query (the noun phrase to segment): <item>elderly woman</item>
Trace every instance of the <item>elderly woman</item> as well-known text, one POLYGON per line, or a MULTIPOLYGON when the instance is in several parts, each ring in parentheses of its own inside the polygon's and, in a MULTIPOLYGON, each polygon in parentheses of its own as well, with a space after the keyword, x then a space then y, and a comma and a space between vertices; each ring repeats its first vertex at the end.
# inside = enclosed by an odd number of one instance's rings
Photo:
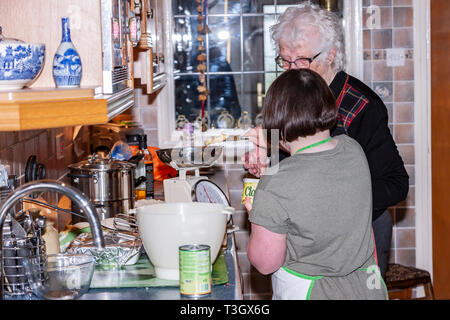
MULTIPOLYGON (((337 102, 338 114, 337 123, 331 130, 331 135, 336 136, 344 134, 356 140, 361 146, 367 158, 372 180, 373 227, 378 257, 378 264, 384 277, 389 257, 392 232, 392 219, 387 208, 396 204, 406 198, 409 187, 408 175, 388 127, 388 115, 387 108, 377 94, 362 82, 344 72, 344 51, 343 32, 339 19, 335 14, 314 6, 304 5, 289 8, 281 15, 277 24, 273 26, 272 37, 278 47, 279 54, 276 60, 279 65, 286 70, 308 68, 320 74, 329 86, 337 102)), ((259 141, 261 128, 256 128, 249 132, 251 142, 255 142, 258 147, 245 157, 245 166, 253 175, 260 176, 264 173, 266 162, 263 141, 259 141)), ((280 159, 288 155, 280 154, 280 159)), ((367 198, 368 203, 372 200, 367 198)))
MULTIPOLYGON (((271 175, 264 175, 258 185, 249 217, 252 224, 250 238, 247 250, 249 260, 262 274, 272 274, 273 299, 387 299, 387 291, 377 269, 371 221, 371 179, 366 157, 359 144, 353 139, 345 135, 330 137, 330 130, 335 124, 338 114, 334 97, 325 81, 316 72, 306 69, 287 71, 277 78, 268 90, 262 114, 264 130, 278 129, 280 142, 291 156, 281 161, 277 172, 271 175)), ((247 197, 246 207, 251 208, 247 197)))

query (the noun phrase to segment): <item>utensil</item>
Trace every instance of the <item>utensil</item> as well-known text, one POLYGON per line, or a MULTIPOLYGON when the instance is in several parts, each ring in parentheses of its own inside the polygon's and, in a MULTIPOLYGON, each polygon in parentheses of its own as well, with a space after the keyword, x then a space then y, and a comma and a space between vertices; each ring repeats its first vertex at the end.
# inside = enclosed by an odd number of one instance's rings
POLYGON ((7 91, 15 89, 20 89, 31 84, 40 74, 44 64, 45 56, 45 44, 32 44, 26 43, 20 40, 2 37, 2 30, 0 26, 0 91, 7 91))
POLYGON ((24 259, 23 266, 31 288, 36 296, 42 299, 55 300, 69 300, 78 298, 88 291, 93 275, 95 262, 95 258, 91 255, 77 254, 55 254, 48 255, 46 263, 42 263, 39 259, 33 258, 24 259), (43 274, 43 277, 39 277, 38 274, 43 274))
MULTIPOLYGON (((130 209, 134 208, 134 193, 135 183, 134 179, 135 171, 135 165, 131 163, 123 161, 113 160, 110 157, 106 158, 100 158, 95 154, 88 158, 88 160, 69 165, 70 172, 67 176, 71 178, 71 185, 83 192, 95 205, 99 209, 98 213, 100 220, 111 217, 118 213, 127 213, 130 209)), ((72 221, 74 224, 83 220, 78 217, 73 215, 72 221)), ((71 211, 79 212, 79 208, 74 204, 71 211)))
POLYGON ((214 146, 202 147, 193 146, 189 147, 156 150, 157 155, 161 161, 179 171, 179 176, 174 178, 163 180, 165 202, 192 202, 196 201, 200 202, 221 203, 228 206, 229 204, 227 197, 222 190, 205 176, 200 176, 200 168, 204 168, 211 167, 221 156, 223 152, 223 147, 219 146, 214 146), (194 171, 195 175, 188 176, 187 171, 194 171))

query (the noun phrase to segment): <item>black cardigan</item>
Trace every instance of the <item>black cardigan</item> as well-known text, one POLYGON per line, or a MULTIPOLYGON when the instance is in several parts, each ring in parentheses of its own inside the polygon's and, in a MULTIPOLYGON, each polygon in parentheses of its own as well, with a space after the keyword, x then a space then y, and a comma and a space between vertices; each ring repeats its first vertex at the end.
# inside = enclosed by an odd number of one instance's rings
MULTIPOLYGON (((404 163, 399 153, 388 127, 388 115, 386 106, 374 91, 357 79, 341 71, 335 77, 330 85, 331 90, 336 98, 339 109, 338 121, 336 125, 331 131, 332 136, 346 134, 359 142, 366 155, 370 169, 372 181, 373 207, 372 220, 376 219, 389 207, 395 205, 406 198, 409 188, 409 177, 404 167, 404 163)), ((286 154, 280 155, 280 159, 284 158, 286 154)))

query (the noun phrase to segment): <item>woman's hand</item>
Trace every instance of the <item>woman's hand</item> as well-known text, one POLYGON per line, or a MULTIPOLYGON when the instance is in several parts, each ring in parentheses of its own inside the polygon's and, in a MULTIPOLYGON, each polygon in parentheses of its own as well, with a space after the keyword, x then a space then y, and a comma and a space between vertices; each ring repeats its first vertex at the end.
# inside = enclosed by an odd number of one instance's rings
POLYGON ((266 139, 264 136, 264 132, 261 126, 257 126, 247 132, 244 136, 248 136, 250 141, 255 145, 255 148, 248 152, 243 155, 242 160, 244 163, 244 168, 248 169, 250 173, 258 178, 262 176, 266 169, 268 164, 267 151, 267 144, 266 139))

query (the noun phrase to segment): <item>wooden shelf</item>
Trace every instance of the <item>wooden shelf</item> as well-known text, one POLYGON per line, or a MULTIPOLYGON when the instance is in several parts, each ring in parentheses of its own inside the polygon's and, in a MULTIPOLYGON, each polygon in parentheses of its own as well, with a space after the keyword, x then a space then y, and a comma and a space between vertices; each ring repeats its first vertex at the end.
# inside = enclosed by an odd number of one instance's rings
POLYGON ((94 88, 54 89, 56 88, 33 88, 31 89, 24 89, 5 92, 0 92, 0 131, 14 131, 38 129, 82 125, 87 125, 105 123, 109 121, 108 112, 108 99, 95 97, 94 88))

